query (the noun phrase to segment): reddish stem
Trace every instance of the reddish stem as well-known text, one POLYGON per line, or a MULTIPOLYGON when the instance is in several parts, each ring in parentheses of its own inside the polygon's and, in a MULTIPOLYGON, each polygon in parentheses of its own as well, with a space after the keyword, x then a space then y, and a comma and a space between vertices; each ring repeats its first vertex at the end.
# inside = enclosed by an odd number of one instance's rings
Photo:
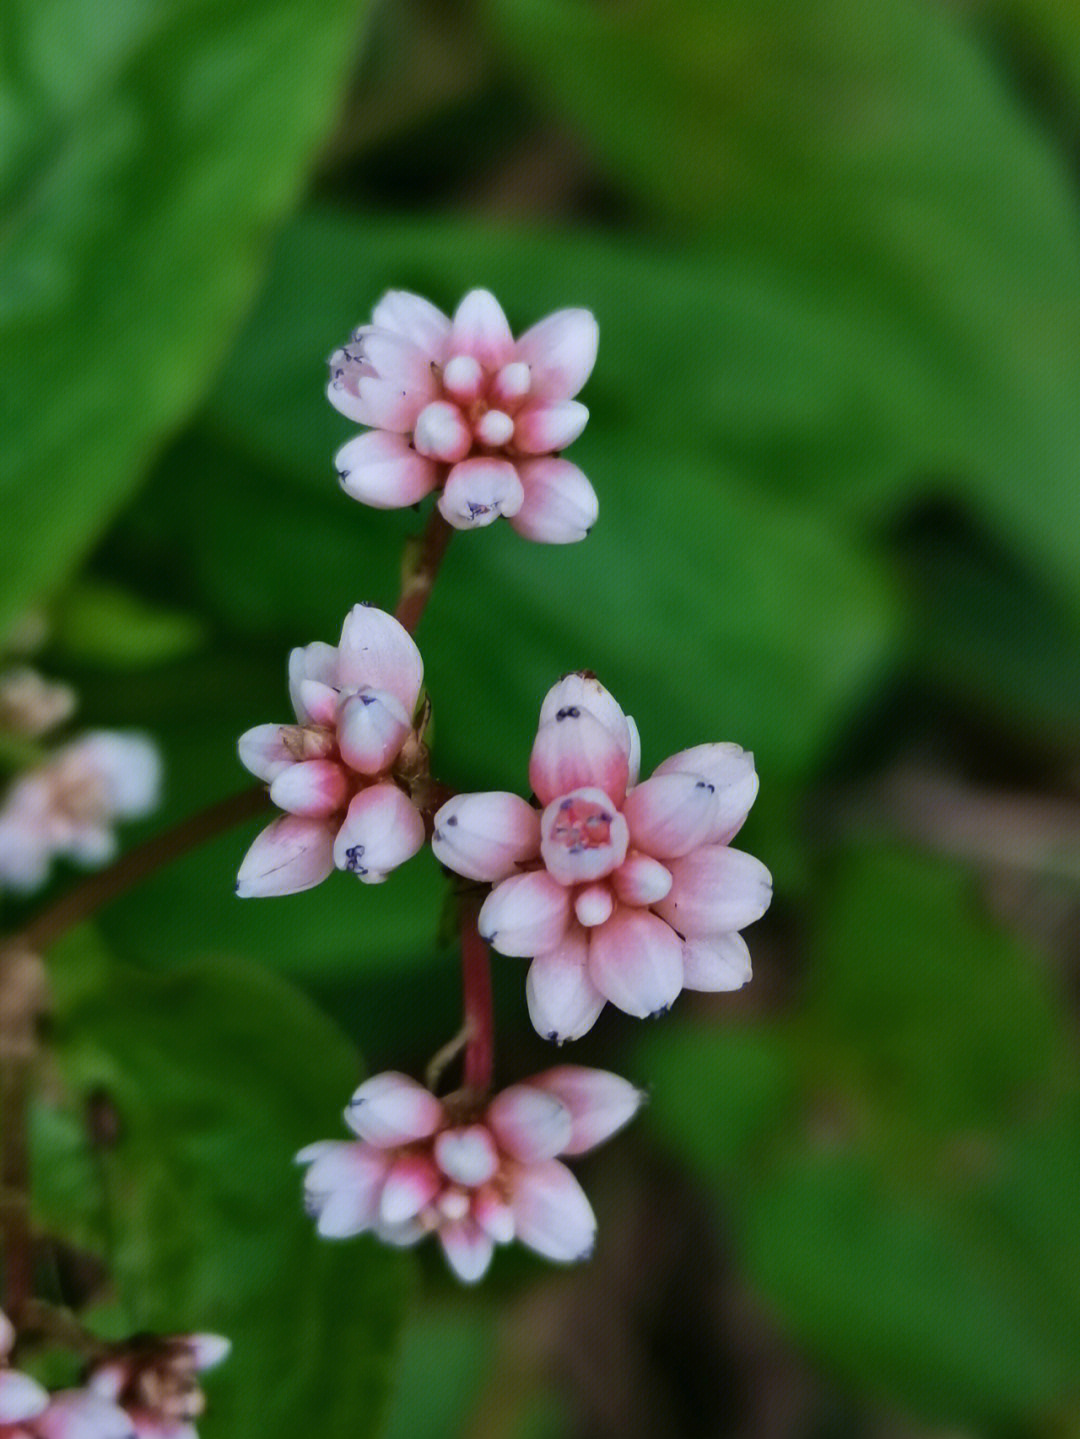
POLYGON ((414 565, 408 570, 403 578, 400 598, 393 615, 410 634, 414 634, 425 608, 444 556, 454 530, 445 520, 437 508, 433 508, 429 517, 419 544, 419 554, 414 565))
POLYGON ((462 898, 460 906, 463 1006, 464 1024, 467 1037, 463 1066, 463 1081, 466 1088, 485 1095, 491 1085, 494 1053, 494 1031, 489 949, 477 930, 478 903, 472 898, 462 898))

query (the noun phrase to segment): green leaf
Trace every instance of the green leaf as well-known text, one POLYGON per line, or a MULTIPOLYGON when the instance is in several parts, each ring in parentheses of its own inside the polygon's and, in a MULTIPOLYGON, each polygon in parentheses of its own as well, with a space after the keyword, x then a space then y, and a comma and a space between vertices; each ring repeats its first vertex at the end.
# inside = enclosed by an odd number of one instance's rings
POLYGON ((287 0, 190 0, 164 7, 147 1, 103 10, 91 0, 16 0, 7 17, 0 105, 9 142, 0 180, 7 218, 0 246, 0 332, 6 354, 19 357, 8 373, 0 424, 0 490, 6 519, 0 537, 0 630, 72 568, 139 481, 157 450, 198 401, 262 272, 268 237, 293 203, 315 148, 327 126, 352 57, 358 18, 357 0, 328 0, 317 16, 287 0))
MULTIPOLYGON (((85 931, 71 937, 52 957, 57 997, 56 1054, 68 1088, 68 1111, 78 1114, 91 1094, 115 1110, 117 1140, 97 1153, 102 1183, 88 1199, 91 1214, 109 1208, 101 1246, 130 1326, 168 1332, 208 1329, 229 1334, 235 1347, 227 1364, 208 1381, 212 1410, 199 1429, 206 1437, 302 1433, 317 1413, 320 1433, 350 1439, 378 1432, 410 1270, 406 1260, 366 1239, 333 1246, 317 1239, 302 1209, 294 1152, 313 1139, 345 1136, 339 1114, 359 1076, 358 1059, 333 1025, 286 982, 244 964, 202 965, 163 978, 115 966, 85 931)), ((36 1168, 49 1169, 50 1128, 40 1125, 36 1168)), ((71 1217, 64 1209, 38 1217, 64 1235, 71 1217)), ((60 1150, 70 1156, 70 1122, 60 1150)))
POLYGON ((191 614, 150 604, 120 586, 106 581, 88 579, 70 588, 53 614, 51 642, 61 659, 87 665, 114 668, 154 665, 178 658, 198 648, 206 636, 202 623, 191 614))

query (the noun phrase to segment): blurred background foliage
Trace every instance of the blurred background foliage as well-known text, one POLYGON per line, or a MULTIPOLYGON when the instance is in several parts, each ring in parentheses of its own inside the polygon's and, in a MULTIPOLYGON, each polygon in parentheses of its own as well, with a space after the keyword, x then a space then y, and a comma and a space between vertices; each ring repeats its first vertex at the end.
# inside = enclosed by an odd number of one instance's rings
MULTIPOLYGON (((290 900, 237 903, 231 879, 250 834, 227 835, 157 876, 55 950, 52 1053, 33 1123, 42 1282, 108 1332, 203 1327, 232 1334, 235 1356, 214 1380, 205 1436, 389 1435, 394 1439, 650 1439, 655 1436, 851 1439, 1080 1435, 1080 1090, 1076 1062, 1080 886, 1080 18, 1066 0, 622 0, 322 0, 14 0, 0 22, 2 407, 0 411, 0 629, 39 609, 50 619, 42 668, 79 686, 82 722, 149 729, 166 749, 170 791, 146 833, 240 787, 236 734, 286 713, 286 649, 336 632, 355 600, 391 605, 413 515, 366 512, 338 492, 329 458, 350 428, 324 401, 324 358, 389 285, 418 290, 448 309, 473 285, 493 288, 517 329, 568 303, 593 308, 603 336, 577 459, 601 495, 601 519, 586 545, 534 548, 503 526, 455 541, 419 636, 435 707, 437 772, 456 787, 521 788, 540 696, 562 671, 591 667, 639 720, 648 765, 703 739, 735 739, 756 751, 763 789, 744 839, 776 872, 774 911, 750 934, 756 981, 739 996, 685 996, 661 1027, 607 1015, 570 1058, 615 1067, 651 1089, 651 1109, 631 1133, 582 1168, 602 1224, 594 1263, 568 1275, 506 1253, 482 1293, 461 1296, 432 1259, 314 1243, 288 1160, 299 1145, 341 1132, 339 1110, 364 1065, 417 1070, 457 1026, 456 956, 437 939, 444 884, 430 857, 362 894, 343 876, 290 900)), ((552 1062, 525 1018, 521 964, 495 959, 502 1080, 552 1062)))

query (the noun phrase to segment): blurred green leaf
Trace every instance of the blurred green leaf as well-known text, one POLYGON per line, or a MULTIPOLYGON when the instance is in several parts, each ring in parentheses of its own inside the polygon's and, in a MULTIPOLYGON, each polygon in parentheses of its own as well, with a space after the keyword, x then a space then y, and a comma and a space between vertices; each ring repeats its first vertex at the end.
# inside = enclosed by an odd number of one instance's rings
POLYGON ((490 1374, 496 1344, 495 1316, 474 1302, 429 1308, 416 1314, 405 1327, 394 1393, 382 1439, 456 1439, 469 1433, 469 1421, 490 1374))
POLYGON ((197 649, 205 638, 205 628, 199 619, 187 612, 151 605, 123 587, 103 580, 87 579, 71 587, 52 614, 51 644, 59 653, 59 658, 80 664, 120 669, 170 661, 197 649))
MULTIPOLYGON (((199 1428, 208 1437, 299 1433, 318 1415, 320 1433, 345 1439, 377 1433, 389 1385, 389 1374, 410 1271, 406 1259, 363 1239, 333 1247, 317 1239, 302 1207, 293 1154, 312 1139, 345 1136, 339 1113, 360 1076, 357 1057, 335 1027, 289 984, 246 964, 202 965, 162 978, 114 965, 85 930, 67 940, 52 956, 57 1003, 56 1052, 74 1114, 91 1098, 114 1111, 117 1139, 96 1151, 101 1180, 91 1193, 109 1215, 100 1242, 131 1327, 167 1332, 209 1329, 229 1334, 235 1347, 227 1364, 209 1380, 212 1412, 199 1428)), ((38 1169, 48 1169, 54 1124, 39 1125, 38 1169)), ((38 1217, 65 1235, 70 1216, 62 1209, 38 1217)), ((70 1123, 59 1148, 71 1158, 70 1123)))
POLYGON ((0 183, 7 218, 0 244, 0 332, 9 365, 0 425, 0 471, 6 522, 0 535, 0 630, 77 562, 132 490, 162 442, 196 403, 261 275, 268 236, 293 203, 313 151, 331 118, 352 54, 359 16, 358 0, 327 0, 314 24, 309 10, 288 0, 194 0, 162 7, 148 1, 104 8, 88 0, 17 0, 7 15, 0 103, 8 143, 0 183))

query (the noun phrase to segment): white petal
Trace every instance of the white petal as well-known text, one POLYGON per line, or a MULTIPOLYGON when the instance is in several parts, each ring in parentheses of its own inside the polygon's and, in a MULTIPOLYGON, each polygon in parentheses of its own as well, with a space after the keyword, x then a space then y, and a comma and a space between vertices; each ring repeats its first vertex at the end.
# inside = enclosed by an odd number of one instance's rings
POLYGON ((758 777, 755 771, 753 754, 732 743, 715 743, 700 745, 672 756, 656 768, 655 775, 678 773, 698 774, 714 785, 717 799, 717 811, 714 824, 706 842, 712 844, 728 843, 741 827, 758 793, 758 777))
POLYGON ((288 670, 290 699, 300 724, 311 723, 311 718, 303 704, 301 686, 302 680, 313 680, 336 689, 339 685, 338 668, 338 652, 336 647, 317 641, 307 646, 293 649, 289 654, 288 670))
POLYGON ((516 1237, 524 1244, 547 1258, 562 1262, 572 1262, 589 1258, 595 1241, 596 1225, 595 1216, 583 1191, 571 1172, 559 1161, 553 1159, 522 1169, 511 1198, 515 1221, 516 1237))
POLYGON ((768 869, 754 857, 722 844, 702 847, 669 864, 674 881, 670 893, 654 908, 680 935, 689 938, 727 933, 741 929, 759 919, 769 907, 772 894, 772 882, 768 869))
POLYGON ((357 773, 372 776, 387 770, 399 753, 411 729, 410 714, 399 699, 390 692, 366 686, 345 700, 338 715, 337 732, 341 755, 346 764, 357 773))
POLYGON ((526 982, 526 995, 530 1018, 538 1034, 556 1044, 578 1039, 592 1028, 606 1001, 589 978, 587 965, 588 947, 585 932, 577 926, 572 926, 564 941, 555 949, 537 956, 530 965, 526 982))
POLYGON ((351 440, 336 452, 333 463, 342 487, 349 496, 374 508, 385 509, 401 508, 417 503, 438 486, 439 470, 434 462, 411 447, 405 435, 378 430, 372 430, 351 440))
POLYGON ((368 883, 381 883, 388 873, 414 856, 423 846, 425 839, 424 820, 410 799, 393 783, 379 783, 363 790, 353 798, 333 844, 334 865, 368 883))
MULTIPOLYGON (((386 382, 412 399, 424 404, 437 396, 438 382, 432 366, 432 358, 420 347, 402 335, 380 327, 363 327, 359 334, 360 338, 356 340, 363 363, 371 368, 378 380, 386 382)), ((357 386, 358 392, 364 394, 362 377, 357 386)))
POLYGON ((672 877, 670 871, 658 861, 646 855, 633 853, 629 856, 612 877, 615 892, 621 902, 627 905, 638 907, 649 907, 665 897, 672 887, 672 877))
POLYGON ((438 501, 438 508, 449 524, 458 529, 469 529, 483 527, 492 523, 501 516, 514 516, 523 504, 524 492, 515 467, 505 459, 478 457, 464 460, 453 467, 438 501))
POLYGON ((438 1195, 444 1181, 427 1154, 404 1154, 392 1163, 379 1199, 379 1216, 381 1221, 388 1224, 401 1224, 413 1219, 438 1195))
POLYGON ((465 1219, 457 1223, 444 1224, 439 1231, 439 1238, 449 1265, 460 1280, 469 1284, 478 1282, 486 1272, 493 1256, 494 1246, 492 1238, 471 1219, 465 1219))
POLYGON ((442 806, 435 816, 432 848, 438 860, 456 873, 473 880, 492 883, 504 879, 515 872, 519 864, 535 858, 539 852, 540 832, 540 814, 519 796, 506 792, 459 794, 442 806))
POLYGON ((57 758, 62 761, 78 756, 78 762, 94 772, 104 784, 106 791, 106 807, 109 815, 120 818, 142 817, 152 811, 159 801, 162 775, 162 763, 157 745, 149 736, 133 733, 101 731, 91 733, 60 752, 57 758))
POLYGON ((584 927, 594 927, 603 923, 610 917, 614 906, 614 898, 609 884, 601 882, 584 887, 576 892, 574 902, 574 911, 579 923, 584 927))
POLYGON ((131 1418, 120 1408, 87 1389, 62 1391, 53 1395, 48 1408, 34 1420, 34 1433, 41 1439, 135 1439, 136 1432, 131 1418))
POLYGON ((485 1186, 476 1192, 472 1206, 472 1217, 496 1244, 508 1244, 514 1239, 515 1225, 512 1207, 497 1191, 493 1186, 485 1186))
POLYGON ((711 992, 734 991, 746 984, 753 977, 749 950, 740 934, 730 933, 709 938, 705 937, 687 940, 683 946, 684 987, 696 991, 711 992))
POLYGON ((378 1217, 380 1196, 390 1164, 390 1156, 368 1144, 349 1141, 325 1141, 308 1147, 297 1156, 300 1162, 312 1162, 304 1180, 305 1209, 318 1220, 317 1231, 328 1237, 344 1238, 371 1228, 378 1217))
POLYGON ((328 817, 343 807, 348 793, 348 782, 339 764, 326 760, 311 760, 290 765, 280 773, 270 786, 270 798, 274 804, 292 814, 314 817, 328 817))
POLYGON ((470 355, 486 368, 497 369, 512 358, 514 348, 512 334, 504 312, 495 297, 488 290, 478 289, 468 293, 460 303, 455 313, 447 349, 448 356, 470 355))
POLYGON ((569 399, 578 393, 588 378, 595 363, 598 341, 598 328, 594 316, 586 309, 565 309, 554 313, 534 325, 520 337, 515 348, 514 358, 530 365, 532 377, 531 393, 539 399, 555 401, 569 399))
POLYGON ((16 1370, 4 1369, 0 1371, 0 1424, 15 1424, 32 1419, 43 1411, 49 1403, 49 1395, 36 1381, 16 1370))
POLYGON ((484 371, 479 362, 470 355, 457 355, 449 358, 442 370, 443 388, 457 400, 464 404, 470 404, 478 398, 484 386, 484 371))
POLYGON ((471 449, 473 440, 472 431, 466 423, 458 406, 444 400, 429 403, 418 416, 413 435, 413 443, 417 452, 430 460, 446 464, 454 464, 464 459, 471 449))
POLYGON ((634 847, 657 859, 666 860, 687 854, 707 841, 715 826, 717 807, 715 788, 707 779, 692 774, 674 773, 654 776, 630 791, 623 807, 634 847))
POLYGON ((227 1337, 210 1333, 196 1333, 186 1336, 185 1342, 191 1353, 196 1370, 201 1372, 217 1366, 228 1357, 232 1349, 232 1343, 227 1337))
POLYGON ((577 542, 586 537, 597 520, 599 507, 598 499, 591 483, 577 466, 557 457, 518 462, 517 469, 524 491, 524 501, 518 512, 511 519, 512 527, 525 538, 540 543, 564 544, 577 542))
POLYGON ((626 1013, 639 1018, 661 1013, 671 1006, 683 986, 682 944, 669 925, 650 912, 620 907, 606 924, 589 932, 589 974, 598 990, 611 1002, 626 1013))
POLYGON ((489 1104, 485 1120, 504 1151, 519 1161, 533 1163, 549 1159, 562 1152, 571 1139, 572 1125, 570 1112, 555 1094, 524 1083, 513 1086, 499 1093, 489 1104))
POLYGON ((380 328, 397 333, 416 344, 432 360, 441 364, 451 326, 449 318, 429 301, 417 295, 403 291, 388 291, 378 303, 372 312, 372 323, 380 328))
POLYGON ((415 642, 402 625, 392 616, 372 606, 360 604, 353 607, 343 624, 338 663, 341 684, 350 687, 367 687, 395 695, 410 716, 414 711, 423 681, 423 661, 415 642))
POLYGON ((628 718, 610 692, 590 672, 573 672, 564 676, 549 690, 542 703, 539 716, 538 727, 554 721, 560 712, 572 707, 587 711, 609 731, 629 759, 632 752, 632 732, 628 718))
POLYGON ((333 827, 329 821, 285 814, 260 832, 247 852, 237 875, 236 894, 243 898, 297 893, 320 884, 333 870, 333 827))
POLYGON ((434 1147, 435 1159, 443 1173, 452 1181, 470 1187, 475 1187, 492 1178, 498 1169, 499 1159, 491 1133, 484 1124, 474 1124, 464 1128, 448 1129, 438 1135, 434 1147))
POLYGON ((570 912, 570 897, 568 891, 557 883, 542 869, 522 875, 511 876, 497 885, 482 906, 478 919, 478 928, 482 938, 504 955, 527 957, 555 948, 565 934, 570 912))
POLYGON ((371 1077, 356 1090, 345 1113, 346 1123, 364 1140, 379 1147, 391 1147, 430 1137, 444 1123, 443 1105, 428 1090, 406 1075, 391 1071, 371 1077))
POLYGON ((581 435, 589 418, 589 412, 585 406, 573 399, 544 405, 531 406, 519 412, 514 421, 513 434, 515 445, 520 451, 530 455, 549 455, 565 448, 581 435))
POLYGON ((645 1099, 645 1093, 620 1076, 606 1071, 569 1065, 558 1067, 531 1078, 528 1083, 555 1095, 569 1111, 572 1123, 572 1134, 562 1153, 574 1155, 592 1149, 609 1138, 628 1123, 639 1110, 645 1099))

